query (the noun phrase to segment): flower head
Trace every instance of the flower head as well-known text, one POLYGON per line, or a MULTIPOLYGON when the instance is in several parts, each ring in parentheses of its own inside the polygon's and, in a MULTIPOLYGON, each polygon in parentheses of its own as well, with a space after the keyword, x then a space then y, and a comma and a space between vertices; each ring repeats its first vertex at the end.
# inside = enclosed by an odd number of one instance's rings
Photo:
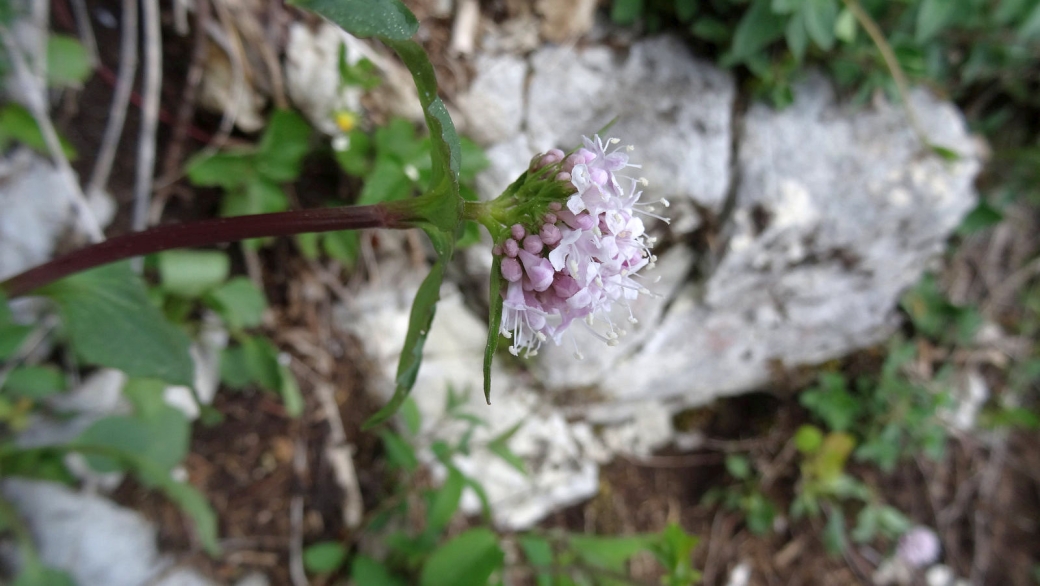
MULTIPOLYGON (((535 356, 543 342, 551 340, 558 345, 571 323, 580 323, 609 345, 616 345, 625 331, 608 317, 615 303, 627 307, 630 301, 650 292, 635 279, 640 270, 654 265, 656 258, 651 252, 654 239, 646 235, 640 214, 656 217, 652 206, 639 202, 646 180, 620 174, 627 168, 638 168, 627 158, 631 148, 617 147, 618 139, 584 138, 584 146, 568 156, 557 148, 533 158, 527 173, 500 198, 509 212, 501 219, 521 220, 511 224, 503 223, 502 237, 495 247, 495 254, 500 256, 500 272, 505 281, 500 333, 513 341, 508 350, 515 355, 535 356)), ((629 308, 629 321, 636 322, 629 308)))
POLYGON ((926 526, 915 526, 908 531, 900 538, 897 548, 897 556, 910 566, 914 568, 920 568, 930 565, 938 560, 941 550, 939 539, 935 532, 926 526))

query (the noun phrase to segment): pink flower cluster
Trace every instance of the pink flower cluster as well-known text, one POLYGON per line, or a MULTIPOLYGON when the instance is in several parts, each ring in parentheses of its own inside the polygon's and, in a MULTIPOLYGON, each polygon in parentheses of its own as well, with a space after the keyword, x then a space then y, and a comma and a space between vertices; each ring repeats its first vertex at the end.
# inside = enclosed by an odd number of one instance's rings
POLYGON ((617 148, 618 139, 602 140, 598 136, 584 139, 584 146, 569 156, 555 148, 533 162, 531 171, 548 170, 556 173, 553 180, 570 183, 572 193, 564 205, 557 201, 551 202, 533 225, 513 224, 508 238, 495 247, 495 254, 501 255, 501 275, 507 282, 503 290, 503 312, 500 332, 512 341, 509 351, 515 355, 535 356, 542 343, 551 338, 558 346, 566 329, 576 321, 585 325, 594 335, 613 346, 625 331, 612 322, 609 315, 614 303, 629 308, 629 322, 636 323, 629 306, 630 301, 649 291, 635 280, 638 271, 653 264, 656 259, 649 251, 655 239, 646 235, 638 212, 662 219, 654 214, 652 204, 640 204, 641 189, 647 180, 618 175, 624 168, 638 166, 628 163, 629 148, 617 148))

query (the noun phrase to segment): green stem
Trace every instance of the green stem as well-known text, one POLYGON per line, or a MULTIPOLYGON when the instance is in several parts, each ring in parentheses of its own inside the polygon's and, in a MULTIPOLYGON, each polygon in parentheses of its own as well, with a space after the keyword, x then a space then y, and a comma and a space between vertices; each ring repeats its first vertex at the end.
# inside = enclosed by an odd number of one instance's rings
POLYGON ((71 274, 113 262, 169 249, 204 246, 247 239, 366 228, 387 228, 400 229, 416 227, 424 220, 417 205, 423 198, 365 206, 350 206, 220 218, 180 224, 163 225, 146 231, 123 235, 75 251, 0 282, 0 290, 11 298, 23 295, 71 274))

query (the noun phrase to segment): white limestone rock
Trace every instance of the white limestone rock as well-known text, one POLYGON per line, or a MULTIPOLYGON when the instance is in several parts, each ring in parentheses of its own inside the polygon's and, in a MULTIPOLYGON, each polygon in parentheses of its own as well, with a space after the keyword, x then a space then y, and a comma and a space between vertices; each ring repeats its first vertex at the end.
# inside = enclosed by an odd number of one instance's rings
POLYGON ((476 71, 474 80, 466 91, 456 97, 455 102, 461 115, 460 130, 480 144, 489 145, 509 140, 520 132, 524 108, 524 86, 528 67, 525 59, 507 54, 503 55, 480 55, 474 61, 473 66, 476 71))
MULTIPOLYGON (((644 164, 638 174, 648 179, 654 196, 670 198, 674 205, 670 212, 673 233, 689 234, 702 222, 694 204, 717 214, 730 187, 732 136, 731 114, 736 93, 732 75, 693 58, 679 40, 672 37, 658 37, 634 43, 625 54, 603 45, 544 47, 523 59, 510 55, 478 58, 472 87, 456 101, 469 133, 487 145, 490 166, 477 181, 482 197, 494 198, 525 169, 532 156, 554 147, 570 149, 580 144, 581 136, 594 134, 616 117, 620 117, 609 133, 636 147, 632 161, 644 164)), ((485 41, 485 46, 499 47, 495 37, 485 41)))
MULTIPOLYGON (((76 220, 67 186, 58 171, 49 160, 27 149, 16 149, 10 156, 0 159, 0 259, 0 279, 6 278, 51 259, 60 238, 67 238, 76 220)), ((115 208, 108 194, 99 194, 87 200, 89 207, 102 228, 111 221, 115 208)))
MULTIPOLYGON (((448 387, 465 396, 465 411, 489 423, 477 429, 472 438, 473 452, 468 456, 457 456, 454 463, 465 473, 479 480, 487 493, 496 525, 507 529, 527 528, 557 508, 579 502, 595 494, 598 488, 598 459, 603 459, 602 451, 586 428, 575 433, 558 408, 553 407, 520 378, 507 374, 497 361, 493 367, 491 405, 486 405, 482 391, 482 356, 487 334, 487 324, 467 309, 455 285, 443 284, 436 316, 425 346, 423 362, 412 395, 422 416, 424 444, 419 446, 436 475, 442 478, 444 473, 428 450, 432 439, 457 440, 467 425, 444 415, 448 387), (527 475, 523 475, 482 446, 520 421, 524 422, 509 443, 513 451, 527 462, 527 475)), ((382 381, 375 384, 384 401, 391 396, 398 357, 407 329, 409 306, 424 272, 397 265, 399 270, 389 269, 383 286, 372 286, 359 292, 350 307, 341 308, 337 320, 364 341, 368 353, 382 367, 382 381)), ((481 507, 475 495, 467 492, 461 507, 473 514, 481 507)))
POLYGON ((609 133, 636 147, 633 160, 644 164, 640 174, 649 180, 653 195, 677 200, 690 199, 716 212, 721 208, 730 183, 732 120, 735 86, 731 75, 705 62, 694 59, 678 39, 666 36, 639 41, 630 47, 626 56, 602 45, 583 48, 545 47, 531 56, 532 75, 527 101, 527 134, 535 150, 543 151, 553 147, 569 148, 579 143, 581 135, 592 135, 614 118, 620 117, 609 133))
POLYGON ((156 528, 137 513, 119 506, 100 496, 76 492, 55 483, 7 478, 0 486, 4 495, 19 511, 35 539, 41 561, 46 565, 67 571, 79 586, 138 586, 156 577, 160 570, 160 560, 156 545, 156 528))
POLYGON ((908 126, 902 106, 885 103, 864 109, 838 105, 828 82, 816 77, 797 88, 794 105, 782 112, 757 104, 748 112, 739 149, 740 178, 735 211, 728 229, 729 239, 716 268, 701 286, 688 288, 676 298, 639 352, 625 359, 597 381, 605 399, 589 413, 607 419, 627 401, 656 399, 675 402, 675 408, 706 403, 716 398, 750 390, 769 381, 772 364, 794 366, 821 362, 881 341, 893 331, 898 296, 918 278, 977 199, 972 184, 981 164, 973 141, 956 109, 922 91, 913 92, 913 103, 931 141, 962 154, 960 160, 950 163, 924 150, 908 126))

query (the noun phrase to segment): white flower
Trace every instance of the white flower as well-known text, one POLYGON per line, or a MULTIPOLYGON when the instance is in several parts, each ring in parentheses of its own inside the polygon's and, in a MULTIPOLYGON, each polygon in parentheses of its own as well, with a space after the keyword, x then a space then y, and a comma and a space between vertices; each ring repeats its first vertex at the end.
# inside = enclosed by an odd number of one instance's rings
POLYGON ((530 172, 543 170, 555 180, 568 182, 572 190, 565 207, 559 202, 551 202, 535 225, 513 225, 508 237, 495 248, 503 257, 502 274, 509 283, 503 293, 504 303, 500 332, 513 340, 510 350, 513 354, 535 355, 543 342, 549 339, 560 345, 565 330, 576 321, 585 324, 593 334, 613 346, 624 332, 607 317, 616 303, 628 307, 628 302, 650 292, 635 280, 636 273, 656 260, 650 251, 653 240, 645 234, 645 227, 637 212, 656 217, 651 206, 639 202, 646 180, 618 175, 621 170, 638 167, 629 163, 627 153, 630 149, 609 147, 618 143, 617 139, 584 138, 584 147, 566 157, 557 150, 535 157, 530 172), (623 180, 632 184, 626 192, 621 186, 623 180))

